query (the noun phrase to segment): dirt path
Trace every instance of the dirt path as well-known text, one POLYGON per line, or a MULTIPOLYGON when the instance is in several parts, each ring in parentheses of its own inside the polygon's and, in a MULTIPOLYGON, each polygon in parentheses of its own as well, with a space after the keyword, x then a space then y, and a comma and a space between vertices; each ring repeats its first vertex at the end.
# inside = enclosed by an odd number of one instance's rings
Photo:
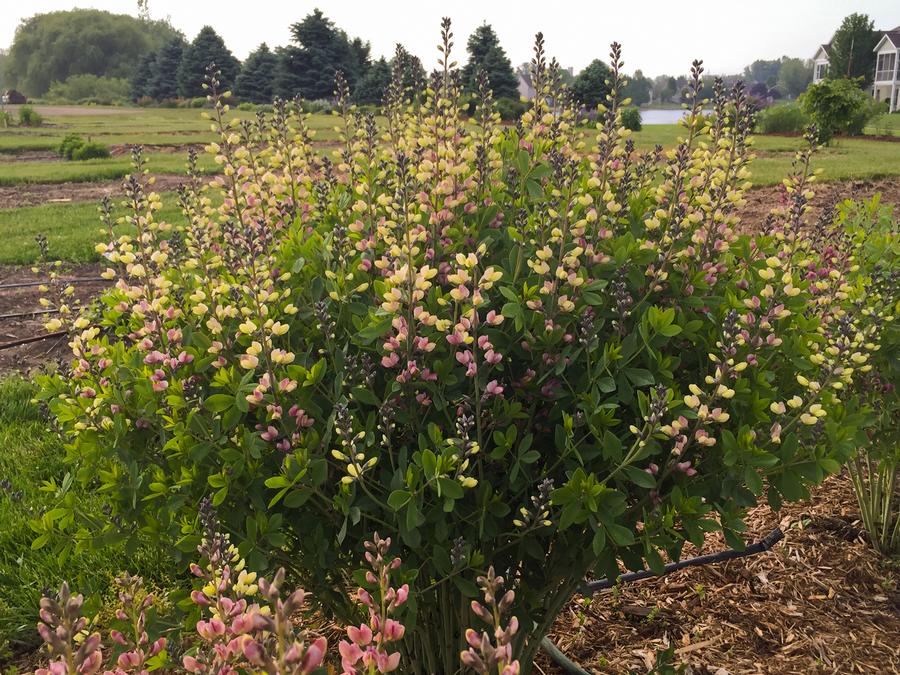
MULTIPOLYGON (((15 208, 52 203, 79 202, 98 202, 103 196, 108 195, 117 198, 122 195, 122 179, 113 179, 104 181, 90 182, 74 182, 47 184, 38 183, 9 186, 0 186, 0 208, 15 208)), ((173 191, 187 179, 182 174, 156 174, 155 192, 173 191)))

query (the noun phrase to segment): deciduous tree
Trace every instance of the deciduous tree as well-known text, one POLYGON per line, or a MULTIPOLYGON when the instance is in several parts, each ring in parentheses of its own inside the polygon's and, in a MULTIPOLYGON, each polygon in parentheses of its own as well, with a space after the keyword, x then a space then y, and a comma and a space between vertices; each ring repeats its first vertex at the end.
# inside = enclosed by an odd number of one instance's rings
POLYGON ((23 21, 17 29, 6 64, 7 85, 18 89, 31 96, 39 96, 46 92, 52 82, 66 80, 70 75, 83 74, 131 79, 143 56, 158 49, 179 34, 167 22, 143 20, 131 16, 90 9, 77 9, 35 15, 23 21))
POLYGON ((572 86, 572 94, 579 103, 590 108, 596 108, 598 104, 605 102, 610 90, 608 81, 612 74, 608 65, 600 59, 595 59, 577 75, 572 86))
POLYGON ((873 21, 866 14, 854 13, 845 18, 832 39, 829 55, 829 73, 831 77, 863 78, 863 84, 871 83, 873 77, 875 60, 876 56, 873 50, 878 40, 878 34, 875 30, 873 21))

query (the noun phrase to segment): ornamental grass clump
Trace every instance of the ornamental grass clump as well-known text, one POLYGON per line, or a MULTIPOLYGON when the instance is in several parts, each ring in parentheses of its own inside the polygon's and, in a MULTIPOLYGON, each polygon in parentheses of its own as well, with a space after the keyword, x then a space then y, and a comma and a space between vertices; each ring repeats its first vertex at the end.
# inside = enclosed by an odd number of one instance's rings
MULTIPOLYGON (((126 179, 125 231, 98 246, 115 281, 91 314, 58 318, 72 330, 72 368, 43 379, 43 393, 69 440, 67 454, 82 482, 97 484, 118 521, 102 523, 70 501, 32 525, 63 548, 147 537, 185 552, 195 550, 203 531, 197 505, 209 496, 231 540, 253 569, 286 568, 341 625, 357 626, 369 613, 388 624, 385 604, 361 612, 347 590, 358 585, 356 551, 378 531, 404 563, 391 573, 390 588, 410 587, 408 599, 389 616, 406 626, 399 648, 403 673, 457 672, 461 651, 472 664, 498 657, 507 669, 529 672, 541 638, 587 575, 609 575, 678 558, 686 541, 701 547, 707 532, 721 529, 730 545, 742 546, 743 514, 763 496, 776 507, 838 469, 858 445, 864 416, 848 396, 878 342, 878 329, 850 310, 865 299, 865 285, 850 271, 825 279, 827 294, 807 274, 823 262, 798 231, 811 197, 810 149, 801 152, 785 184, 789 200, 760 233, 743 231, 737 213, 749 184, 754 111, 742 86, 715 85, 710 115, 703 114, 701 62, 694 63, 684 135, 673 149, 639 152, 621 121, 621 48, 612 45, 610 92, 595 131, 583 131, 555 60, 548 63, 539 34, 531 67, 537 96, 515 126, 501 126, 487 79, 480 77, 475 118, 464 118, 449 21, 444 21, 439 64, 423 91, 409 91, 395 70, 381 121, 350 106, 344 78, 337 79, 338 152, 323 158, 298 107, 281 101, 251 121, 232 120, 212 78, 210 122, 220 139, 208 147, 223 173, 206 185, 192 167, 179 195, 184 217, 171 222, 157 218, 161 202, 141 168, 126 179), (470 602, 497 575, 508 592, 502 637, 466 641, 465 628, 482 625, 470 602)), ((348 637, 361 650, 371 644, 361 629, 348 637)))

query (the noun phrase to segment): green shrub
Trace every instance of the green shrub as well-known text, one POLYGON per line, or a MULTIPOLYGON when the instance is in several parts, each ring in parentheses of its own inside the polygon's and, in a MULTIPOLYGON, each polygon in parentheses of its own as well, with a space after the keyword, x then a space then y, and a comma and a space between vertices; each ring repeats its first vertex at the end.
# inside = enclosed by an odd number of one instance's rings
POLYGON ((84 139, 78 134, 67 134, 58 148, 58 152, 63 158, 72 160, 74 152, 85 143, 84 139))
POLYGON ((820 142, 829 142, 836 134, 857 135, 862 134, 867 122, 882 112, 882 107, 875 102, 868 93, 860 88, 858 80, 844 79, 828 79, 812 84, 800 98, 800 105, 803 111, 816 126, 820 142))
POLYGON ((510 121, 519 119, 528 108, 528 104, 516 99, 508 98, 501 98, 496 101, 496 109, 503 121, 510 121))
POLYGON ((109 148, 105 145, 99 142, 85 141, 79 134, 68 134, 61 143, 58 149, 59 154, 66 159, 79 161, 98 158, 106 158, 110 156, 109 148))
POLYGON ((325 113, 330 113, 333 109, 332 101, 324 100, 311 100, 303 99, 301 102, 301 107, 303 112, 312 114, 325 113))
POLYGON ((90 74, 80 74, 70 76, 63 82, 53 82, 44 98, 53 103, 93 103, 99 105, 107 105, 120 104, 130 99, 130 85, 128 80, 122 78, 100 77, 90 74))
POLYGON ((30 106, 26 105, 19 108, 19 125, 27 127, 40 127, 43 123, 43 117, 30 106))
POLYGON ((86 142, 75 149, 72 153, 72 159, 79 161, 102 158, 106 158, 110 157, 110 149, 105 145, 98 142, 86 142))
POLYGON ((642 121, 640 111, 637 107, 633 106, 623 107, 621 114, 621 123, 624 128, 634 132, 642 130, 642 121))
POLYGON ((810 120, 801 108, 795 101, 767 107, 759 113, 757 130, 764 134, 787 133, 802 133, 809 124, 810 120))
MULTIPOLYGON (((659 570, 689 542, 700 547, 708 531, 721 530, 730 545, 741 546, 745 510, 764 497, 773 507, 808 496, 807 486, 836 471, 858 445, 864 418, 849 394, 879 335, 856 308, 866 300, 866 287, 850 268, 835 268, 809 237, 797 237, 809 197, 809 147, 801 151, 786 184, 793 201, 767 221, 772 231, 750 234, 740 225, 754 112, 740 86, 706 122, 699 96, 691 103, 688 133, 666 163, 631 154, 615 99, 601 118, 596 149, 582 150, 574 105, 548 84, 516 126, 502 125, 496 111, 468 122, 461 112, 456 78, 450 72, 413 107, 394 99, 384 111, 391 129, 385 143, 368 117, 355 114, 338 84, 346 162, 324 164, 309 144, 305 117, 280 102, 269 125, 237 133, 218 98, 213 114, 221 139, 208 147, 224 171, 212 187, 220 202, 190 179, 181 196, 184 220, 157 221, 158 199, 145 184, 129 185, 131 235, 114 237, 97 247, 121 282, 105 291, 95 312, 72 321, 67 310, 50 320, 73 331, 72 369, 41 379, 42 394, 69 442, 66 457, 78 482, 96 486, 125 527, 72 503, 33 519, 42 543, 66 551, 147 535, 192 556, 202 537, 197 505, 209 498, 251 570, 287 566, 330 614, 349 622, 357 618, 347 593, 360 546, 376 531, 391 538, 403 562, 397 576, 413 590, 405 614, 404 659, 409 672, 456 672, 478 579, 502 570, 515 594, 502 604, 519 620, 509 648, 528 673, 541 638, 587 574, 617 576, 621 566, 659 570)), ((540 43, 535 58, 537 83, 552 81, 540 43)), ((611 90, 621 90, 620 50, 613 46, 611 90)), ((445 24, 442 63, 451 64, 449 24, 445 24)), ((702 71, 695 66, 692 87, 699 93, 702 71)))
POLYGON ((0 111, 0 128, 7 128, 12 125, 13 121, 13 117, 9 112, 5 111, 0 111))
POLYGON ((872 370, 863 376, 859 389, 871 413, 872 419, 867 438, 849 466, 864 526, 873 547, 884 555, 900 555, 900 283, 900 237, 896 221, 889 208, 881 208, 876 197, 869 203, 846 203, 841 206, 836 224, 837 234, 853 244, 848 248, 856 254, 851 263, 861 266, 867 278, 867 310, 873 320, 882 323, 880 349, 873 353, 871 360, 872 370))
POLYGON ((201 97, 197 97, 190 99, 190 108, 203 108, 209 106, 209 101, 207 97, 203 96, 201 97))
POLYGON ((237 110, 245 112, 250 112, 255 110, 254 104, 250 102, 245 101, 240 103, 236 106, 237 110))

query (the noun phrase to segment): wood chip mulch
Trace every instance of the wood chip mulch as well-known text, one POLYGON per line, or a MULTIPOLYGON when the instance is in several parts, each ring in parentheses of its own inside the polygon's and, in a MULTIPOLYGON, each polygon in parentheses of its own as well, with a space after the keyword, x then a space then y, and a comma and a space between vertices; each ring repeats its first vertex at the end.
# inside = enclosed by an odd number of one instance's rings
MULTIPOLYGON (((679 571, 666 577, 637 582, 573 601, 557 622, 550 637, 567 656, 592 673, 647 673, 655 666, 656 652, 674 645, 677 663, 685 664, 687 673, 722 675, 760 673, 785 674, 838 673, 900 673, 900 560, 883 559, 865 543, 849 476, 833 476, 813 492, 810 502, 786 505, 779 514, 762 505, 749 513, 747 541, 757 541, 780 524, 786 536, 772 551, 737 560, 679 571)), ((727 548, 719 535, 710 536, 702 554, 727 548)), ((537 665, 546 675, 564 672, 542 655, 537 665)), ((686 551, 684 557, 696 556, 698 551, 686 551)))

